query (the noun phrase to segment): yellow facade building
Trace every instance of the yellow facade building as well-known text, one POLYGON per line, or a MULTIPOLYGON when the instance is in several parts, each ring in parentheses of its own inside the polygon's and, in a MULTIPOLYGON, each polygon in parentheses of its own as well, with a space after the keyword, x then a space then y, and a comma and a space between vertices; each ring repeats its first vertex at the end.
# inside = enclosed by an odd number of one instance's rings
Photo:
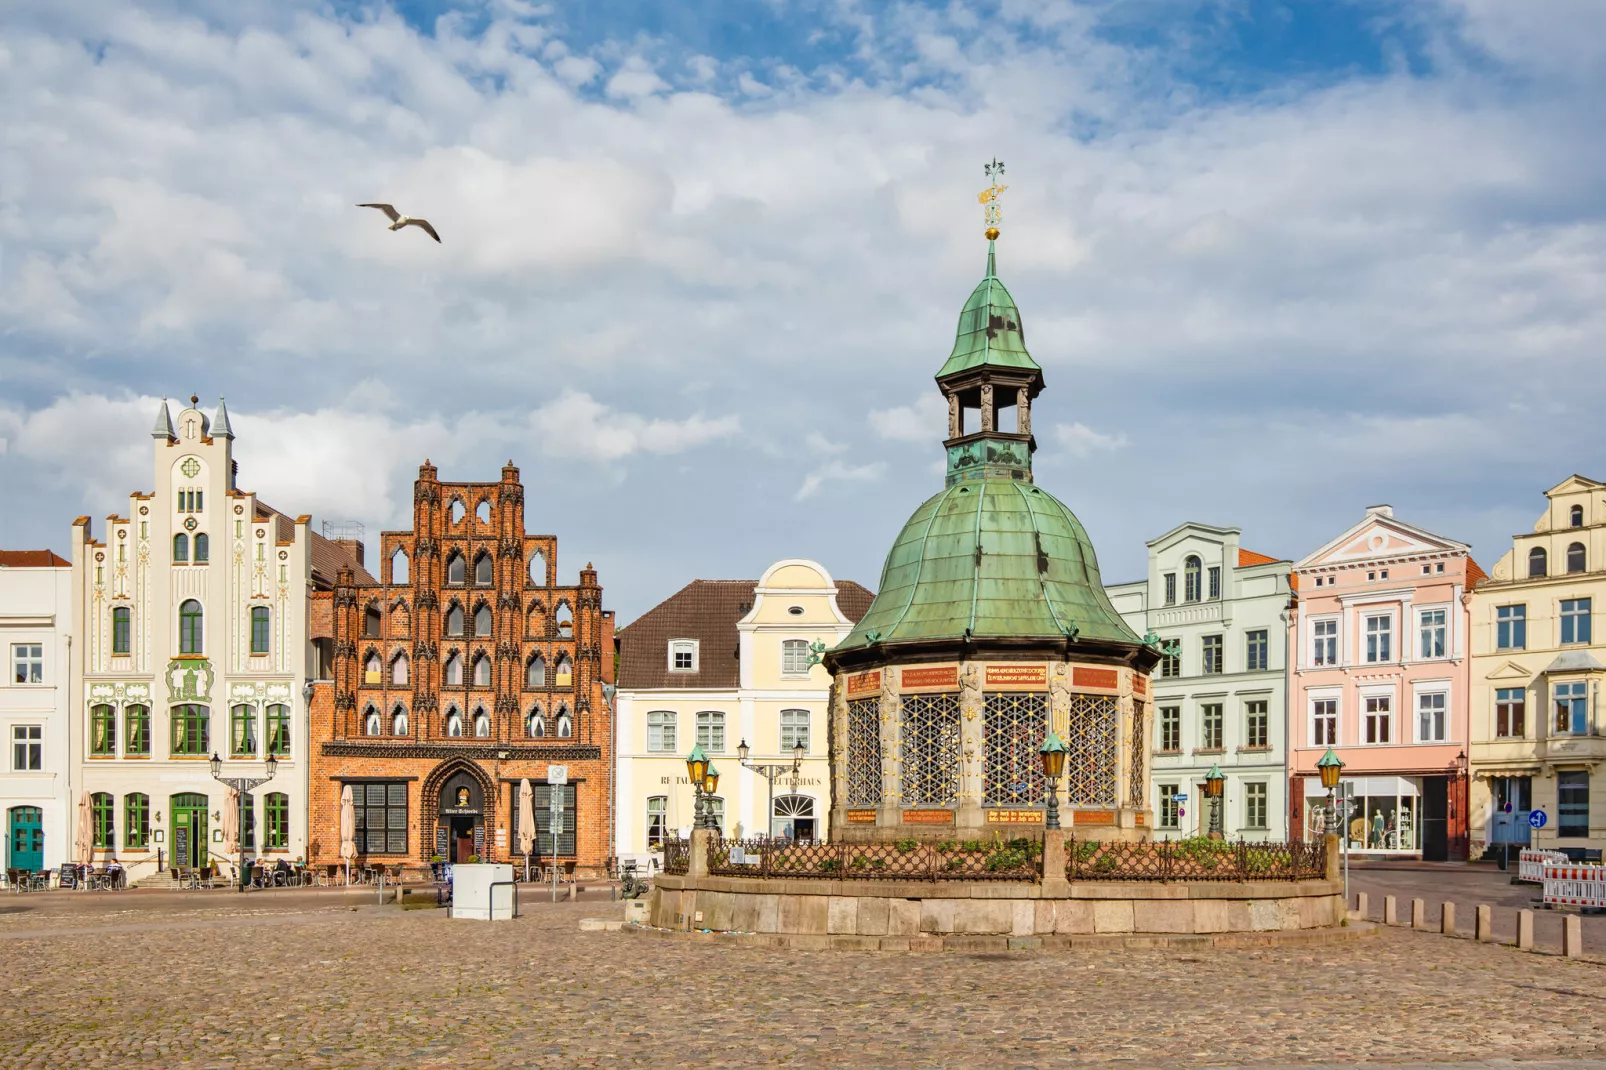
POLYGON ((830 806, 827 719, 830 678, 817 656, 846 636, 871 603, 872 593, 854 582, 835 582, 823 565, 795 558, 774 563, 758 581, 695 580, 618 632, 616 855, 646 873, 659 867, 664 836, 688 836, 694 819, 694 801, 684 759, 695 743, 703 748, 720 775, 712 805, 717 823, 726 837, 783 836, 824 840, 830 806))
POLYGON ((1520 535, 1473 594, 1473 653, 1470 763, 1473 777, 1471 811, 1473 844, 1517 843, 1577 853, 1600 850, 1606 841, 1606 721, 1600 708, 1602 680, 1606 677, 1606 642, 1593 623, 1593 611, 1606 605, 1606 484, 1575 475, 1547 491, 1548 506, 1530 533, 1520 535))

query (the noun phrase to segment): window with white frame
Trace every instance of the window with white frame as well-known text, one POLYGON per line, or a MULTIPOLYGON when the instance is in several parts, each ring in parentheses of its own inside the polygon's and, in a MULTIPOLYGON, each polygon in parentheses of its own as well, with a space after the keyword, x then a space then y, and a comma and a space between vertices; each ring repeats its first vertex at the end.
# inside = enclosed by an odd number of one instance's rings
POLYGON ((1522 688, 1503 688, 1496 690, 1496 705, 1495 734, 1497 738, 1523 738, 1525 734, 1525 721, 1526 691, 1522 688))
POLYGON ((12 645, 12 658, 14 669, 14 682, 18 684, 39 684, 43 682, 43 667, 42 644, 23 643, 12 645))
POLYGON ((1338 741, 1338 700, 1334 698, 1313 699, 1311 706, 1311 746, 1335 746, 1338 741))
POLYGON ((647 751, 657 753, 674 753, 677 749, 677 714, 672 711, 650 711, 647 716, 647 751))
POLYGON ((1164 591, 1164 605, 1172 605, 1176 603, 1177 586, 1176 583, 1176 573, 1165 573, 1163 577, 1164 591))
POLYGON ((1181 749, 1181 719, 1179 706, 1159 706, 1159 751, 1167 753, 1178 753, 1181 749))
POLYGON ((696 742, 706 753, 723 753, 725 749, 725 716, 723 712, 711 711, 713 712, 699 712, 696 716, 696 742))
POLYGON ((1269 633, 1265 628, 1245 632, 1246 650, 1246 672, 1266 671, 1268 665, 1269 643, 1269 633))
POLYGON ((698 667, 699 644, 697 640, 679 639, 670 641, 668 670, 672 672, 696 672, 698 667))
POLYGON ((1175 654, 1162 654, 1160 665, 1160 677, 1165 678, 1181 677, 1181 662, 1180 643, 1174 640, 1161 640, 1161 649, 1175 649, 1175 654))
POLYGON ((1162 829, 1178 829, 1180 825, 1180 803, 1176 796, 1180 793, 1178 783, 1161 783, 1157 785, 1158 801, 1158 826, 1162 829))
POLYGON ((810 668, 808 662, 809 650, 807 641, 800 639, 789 639, 782 642, 782 673, 788 675, 807 675, 810 668))
POLYGON ((1316 666, 1332 666, 1338 663, 1337 653, 1338 620, 1335 618, 1312 620, 1312 664, 1316 666))
POLYGON ((1392 698, 1388 696, 1369 696, 1364 699, 1364 703, 1363 742, 1369 744, 1386 744, 1392 742, 1392 698))
POLYGON ((18 772, 42 771, 42 725, 14 725, 12 729, 13 757, 12 770, 18 772))
POLYGON ((1387 615, 1369 615, 1365 619, 1366 662, 1371 663, 1387 662, 1391 659, 1392 635, 1392 619, 1387 615))
POLYGON ((1224 745, 1223 728, 1223 706, 1219 703, 1202 704, 1200 709, 1202 734, 1201 739, 1201 747, 1205 750, 1222 750, 1224 745))
POLYGON ((1202 672, 1206 674, 1220 674, 1224 672, 1224 640, 1222 635, 1208 635, 1202 637, 1202 672))
POLYGON ((1591 612, 1592 598, 1561 600, 1560 605, 1560 642, 1566 644, 1591 642, 1591 612))
POLYGON ((1496 607, 1497 650, 1522 650, 1526 648, 1526 604, 1496 607))
POLYGON ((1245 703, 1245 747, 1249 749, 1265 749, 1269 747, 1269 728, 1268 701, 1263 700, 1250 700, 1245 703))
POLYGON ((1417 733, 1417 741, 1421 743, 1436 742, 1444 742, 1448 739, 1446 714, 1447 696, 1444 692, 1422 692, 1417 695, 1418 720, 1417 733))
POLYGON ((1190 602, 1201 601, 1202 561, 1196 556, 1188 556, 1184 564, 1185 592, 1185 601, 1190 602))
POLYGON ((796 746, 801 745, 807 751, 810 745, 810 714, 808 710, 797 709, 781 710, 780 717, 780 747, 783 755, 789 754, 796 746))
POLYGON ((1264 782, 1247 782, 1243 785, 1245 793, 1245 812, 1244 827, 1248 829, 1262 830, 1268 828, 1268 785, 1264 782))
POLYGON ((1446 623, 1447 611, 1443 608, 1423 610, 1419 613, 1419 658, 1424 659, 1443 658, 1446 654, 1446 623))
POLYGON ((1559 734, 1586 735, 1588 731, 1588 711, 1587 684, 1582 681, 1554 684, 1555 708, 1555 732, 1559 734))
POLYGON ((647 841, 649 849, 662 846, 667 834, 667 796, 650 796, 647 800, 647 841))
POLYGON ((1217 566, 1212 566, 1207 569, 1208 585, 1208 597, 1213 600, 1221 598, 1221 568, 1217 566))

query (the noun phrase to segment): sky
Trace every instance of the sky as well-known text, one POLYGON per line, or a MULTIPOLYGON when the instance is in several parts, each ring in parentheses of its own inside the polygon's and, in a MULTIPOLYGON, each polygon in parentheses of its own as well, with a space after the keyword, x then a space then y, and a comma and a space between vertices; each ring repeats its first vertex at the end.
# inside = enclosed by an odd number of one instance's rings
POLYGON ((949 352, 960 307, 983 272, 982 164, 1006 163, 999 265, 1047 384, 1034 409, 1037 481, 1075 510, 1093 538, 1107 583, 1143 576, 1147 541, 1186 521, 1242 527, 1245 547, 1297 560, 1386 501, 1401 519, 1469 543, 1486 569, 1539 517, 1544 491, 1574 472, 1606 479, 1606 373, 1606 4, 1581 0, 1004 0, 874 4, 851 0, 478 0, 357 3, 340 0, 14 0, 0 7, 0 547, 66 549, 73 517, 115 514, 152 481, 149 430, 161 397, 229 400, 241 484, 283 512, 364 524, 368 536, 410 525, 411 483, 426 456, 445 480, 494 481, 509 458, 522 469, 529 530, 558 536, 560 578, 592 561, 623 624, 694 578, 756 578, 772 560, 805 556, 870 587, 903 520, 940 487, 944 411, 932 377, 949 352), (388 201, 438 227, 440 246, 415 228, 392 234, 365 201, 388 201))

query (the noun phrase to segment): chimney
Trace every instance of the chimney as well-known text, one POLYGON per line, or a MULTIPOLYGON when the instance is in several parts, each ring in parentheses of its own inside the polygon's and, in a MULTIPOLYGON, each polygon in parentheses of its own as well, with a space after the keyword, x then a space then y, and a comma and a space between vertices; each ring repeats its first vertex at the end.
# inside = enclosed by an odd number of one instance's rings
POLYGON ((1369 516, 1377 516, 1387 518, 1393 518, 1393 510, 1391 505, 1387 504, 1377 504, 1366 507, 1366 514, 1369 516))
POLYGON ((332 540, 353 557, 359 566, 366 567, 364 557, 365 551, 364 544, 359 540, 351 537, 332 540))

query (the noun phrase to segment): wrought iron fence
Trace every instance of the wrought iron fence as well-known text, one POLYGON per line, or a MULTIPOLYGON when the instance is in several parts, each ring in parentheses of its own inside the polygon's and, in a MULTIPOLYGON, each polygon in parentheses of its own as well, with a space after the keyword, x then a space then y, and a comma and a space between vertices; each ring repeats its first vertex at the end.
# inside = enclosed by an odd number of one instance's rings
POLYGON ((668 874, 684 875, 689 871, 690 851, 690 840, 668 837, 663 840, 663 873, 668 874))
POLYGON ((1323 878, 1326 874, 1326 848, 1321 841, 1297 841, 1286 843, 1236 843, 1199 837, 1171 842, 1136 843, 1068 840, 1066 854, 1066 878, 1075 881, 1288 881, 1323 878))
POLYGON ((924 843, 908 840, 885 843, 824 843, 801 841, 752 839, 709 841, 708 868, 710 875, 850 879, 980 880, 1039 880, 1041 844, 1030 840, 979 840, 924 843))

